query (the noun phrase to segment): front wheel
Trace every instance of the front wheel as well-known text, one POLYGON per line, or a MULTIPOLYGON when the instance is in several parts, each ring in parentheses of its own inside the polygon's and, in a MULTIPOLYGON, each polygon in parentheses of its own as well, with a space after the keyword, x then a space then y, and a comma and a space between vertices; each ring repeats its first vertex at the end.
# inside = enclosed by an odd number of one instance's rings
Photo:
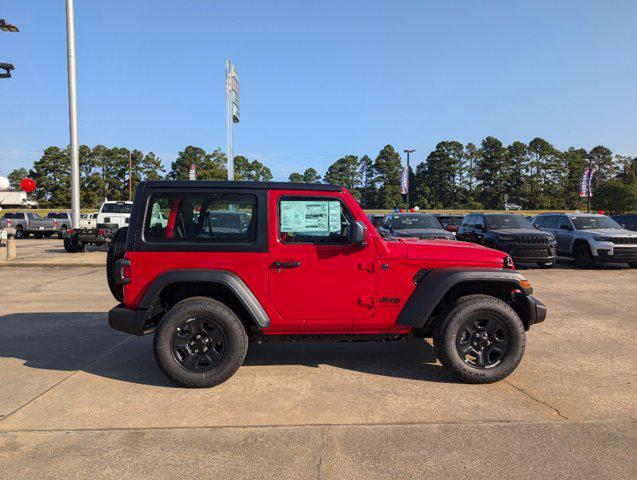
POLYGON ((179 302, 171 308, 161 321, 154 335, 154 354, 159 367, 169 378, 186 387, 211 387, 225 382, 236 372, 243 362, 248 348, 248 338, 243 324, 232 310, 222 303, 207 297, 192 297, 179 302))
POLYGON ((451 371, 458 379, 468 383, 492 383, 503 379, 515 370, 522 358, 525 347, 525 334, 524 327, 517 313, 504 301, 488 295, 471 295, 462 298, 441 317, 435 326, 434 337, 434 347, 438 358, 444 367, 451 371))
POLYGON ((584 244, 580 244, 575 247, 574 253, 574 257, 575 263, 578 268, 588 268, 592 267, 594 263, 592 257, 591 252, 588 246, 584 244))

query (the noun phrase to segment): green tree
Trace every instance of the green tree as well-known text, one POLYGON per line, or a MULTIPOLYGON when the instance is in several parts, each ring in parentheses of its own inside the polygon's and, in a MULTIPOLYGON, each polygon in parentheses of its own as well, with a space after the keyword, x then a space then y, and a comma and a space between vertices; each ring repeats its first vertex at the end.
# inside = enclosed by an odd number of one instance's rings
POLYGON ((528 191, 527 195, 530 201, 529 207, 533 209, 544 208, 550 208, 550 192, 548 187, 548 183, 551 165, 559 156, 555 148, 548 142, 542 138, 536 137, 528 144, 529 160, 529 175, 527 181, 528 191))
POLYGON ((324 177, 324 182, 327 183, 337 185, 341 185, 348 189, 353 196, 358 200, 360 199, 360 177, 358 157, 353 155, 346 155, 330 165, 324 177))
POLYGON ((571 147, 566 151, 562 152, 561 159, 565 166, 567 172, 563 180, 563 190, 562 195, 564 200, 565 208, 570 209, 582 209, 586 207, 586 201, 579 196, 580 182, 581 175, 587 166, 587 153, 585 149, 571 147))
POLYGON ((429 185, 430 197, 432 208, 444 208, 448 207, 455 208, 455 204, 457 191, 460 186, 460 176, 464 153, 464 149, 462 144, 456 141, 442 141, 436 145, 436 148, 429 155, 426 160, 426 168, 424 172, 425 177, 429 185))
POLYGON ((52 146, 45 149, 41 158, 35 162, 29 176, 35 180, 38 186, 33 195, 42 207, 70 207, 70 165, 69 150, 52 146))
POLYGON ((591 200, 592 205, 595 210, 603 210, 606 214, 611 215, 626 212, 631 212, 637 210, 637 184, 627 184, 618 179, 611 179, 600 184, 597 189, 593 192, 593 196, 591 200))
POLYGON ((590 150, 589 156, 592 166, 597 169, 596 176, 597 180, 601 182, 602 181, 613 178, 617 173, 618 170, 613 158, 612 152, 606 147, 599 145, 590 150))
POLYGON ((525 183, 529 160, 527 145, 520 141, 516 141, 507 147, 507 171, 505 171, 507 192, 511 199, 517 202, 521 201, 523 196, 523 187, 525 183))
POLYGON ((379 153, 375 161, 374 166, 376 172, 379 185, 377 208, 403 208, 405 205, 401 192, 400 184, 402 168, 402 163, 401 158, 392 145, 386 145, 379 153))
POLYGON ((477 180, 477 168, 481 155, 481 150, 474 143, 468 143, 465 147, 462 167, 461 182, 465 193, 464 208, 481 208, 481 205, 477 198, 476 192, 477 180))
POLYGON ((8 179, 10 184, 10 188, 13 190, 20 190, 20 185, 23 179, 28 176, 28 172, 26 168, 19 168, 11 171, 8 175, 8 179))
POLYGON ((252 181, 258 181, 263 182, 272 180, 273 177, 270 169, 257 160, 249 161, 245 156, 235 156, 234 162, 235 180, 252 181))
POLYGON ((197 171, 197 180, 227 180, 227 171, 226 167, 227 161, 225 153, 219 148, 215 149, 212 153, 207 153, 202 147, 188 146, 184 150, 179 152, 176 160, 171 165, 171 170, 168 175, 168 178, 174 180, 188 180, 191 165, 195 164, 197 171))
POLYGON ((295 183, 302 183, 304 182, 303 175, 297 172, 294 172, 289 175, 289 181, 295 183))
POLYGON ((481 154, 477 166, 477 179, 480 183, 477 192, 479 200, 484 207, 490 209, 501 209, 503 205, 504 195, 503 178, 503 174, 506 164, 505 165, 506 150, 503 146, 500 140, 492 136, 488 136, 482 141, 481 148, 481 154))
POLYGON ((302 177, 303 178, 303 182, 308 183, 320 183, 321 179, 321 177, 318 173, 316 169, 315 169, 311 167, 305 170, 302 177))
POLYGON ((364 155, 359 161, 359 177, 361 182, 361 186, 360 190, 361 194, 361 205, 365 208, 370 209, 377 208, 377 198, 378 192, 377 183, 377 173, 375 170, 373 161, 368 155, 364 155))
POLYGON ((410 186, 411 190, 410 197, 410 202, 413 206, 417 206, 421 209, 427 209, 432 208, 432 195, 426 173, 428 166, 426 162, 420 162, 416 167, 413 177, 413 181, 410 177, 410 186))
POLYGON ((637 157, 633 158, 617 154, 615 157, 615 162, 619 170, 617 177, 625 183, 631 184, 637 181, 637 157))

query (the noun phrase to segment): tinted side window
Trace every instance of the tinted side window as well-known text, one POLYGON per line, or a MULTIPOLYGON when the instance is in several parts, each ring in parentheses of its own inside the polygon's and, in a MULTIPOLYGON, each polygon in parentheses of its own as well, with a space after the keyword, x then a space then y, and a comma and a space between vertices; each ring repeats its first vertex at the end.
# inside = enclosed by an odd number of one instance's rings
POLYGON ((305 198, 293 198, 287 197, 280 200, 279 205, 279 236, 282 242, 289 243, 345 244, 350 242, 350 227, 353 222, 350 214, 338 199, 303 197, 305 198))
POLYGON ((543 228, 552 229, 558 229, 557 225, 558 223, 559 217, 553 215, 546 217, 546 219, 543 228))
POLYGON ((482 215, 478 215, 475 217, 475 221, 474 228, 484 228, 485 224, 484 221, 484 217, 480 216, 482 215))
POLYGON ((538 226, 536 227, 542 228, 544 225, 546 217, 540 216, 542 217, 537 217, 532 221, 533 225, 538 226))
POLYGON ((560 216, 558 217, 557 218, 557 226, 556 228, 560 229, 563 225, 566 226, 570 227, 571 225, 567 217, 565 216, 560 216))
POLYGON ((470 228, 473 226, 473 220, 475 216, 473 215, 466 215, 462 221, 461 227, 470 228))
POLYGON ((144 238, 149 241, 158 242, 236 243, 254 241, 256 237, 256 210, 257 200, 255 196, 248 194, 223 193, 217 194, 170 194, 155 194, 150 200, 144 226, 144 238))
POLYGON ((637 230, 637 216, 628 216, 624 218, 625 219, 621 222, 625 227, 626 228, 632 230, 637 230))

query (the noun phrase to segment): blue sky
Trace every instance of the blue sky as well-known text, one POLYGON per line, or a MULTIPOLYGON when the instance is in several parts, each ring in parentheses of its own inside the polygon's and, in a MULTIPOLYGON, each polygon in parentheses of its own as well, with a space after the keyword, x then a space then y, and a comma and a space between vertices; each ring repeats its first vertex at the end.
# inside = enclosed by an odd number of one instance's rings
MULTIPOLYGON (((637 20, 637 1, 618 1, 342 1, 108 0, 76 0, 76 24, 80 143, 126 146, 156 153, 168 164, 186 144, 225 149, 225 58, 233 58, 241 77, 241 122, 235 129, 235 153, 264 161, 279 180, 313 165, 322 173, 331 162, 346 154, 375 156, 384 144, 416 149, 415 160, 421 161, 440 139, 478 142, 489 134, 508 142, 542 136, 558 147, 606 145, 616 153, 637 154, 637 44, 634 27, 637 20)), ((0 81, 0 176, 19 166, 29 167, 46 146, 68 144, 64 0, 5 0, 0 7, 0 17, 20 26, 20 34, 0 33, 0 60, 15 64, 14 78, 0 81)))

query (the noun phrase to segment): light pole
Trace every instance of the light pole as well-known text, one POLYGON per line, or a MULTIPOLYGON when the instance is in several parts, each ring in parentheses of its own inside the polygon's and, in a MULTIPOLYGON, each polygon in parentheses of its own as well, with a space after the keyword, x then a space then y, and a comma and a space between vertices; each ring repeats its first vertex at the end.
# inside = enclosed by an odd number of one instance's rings
POLYGON ((406 150, 402 150, 407 154, 407 178, 406 176, 407 184, 406 194, 407 210, 411 209, 410 208, 410 187, 409 183, 410 165, 410 154, 416 151, 415 149, 404 149, 406 150))
POLYGON ((79 228, 80 206, 79 165, 78 128, 78 117, 76 75, 75 44, 74 15, 74 4, 73 0, 66 0, 67 53, 68 73, 69 120, 70 146, 71 174, 71 202, 72 220, 73 228, 79 228))
MULTIPOLYGON (((10 32, 14 33, 19 32, 18 27, 12 24, 8 24, 4 19, 0 19, 0 31, 6 32, 10 32)), ((0 78, 11 78, 11 71, 14 70, 14 65, 7 63, 0 63, 0 68, 6 72, 0 74, 0 78)))

